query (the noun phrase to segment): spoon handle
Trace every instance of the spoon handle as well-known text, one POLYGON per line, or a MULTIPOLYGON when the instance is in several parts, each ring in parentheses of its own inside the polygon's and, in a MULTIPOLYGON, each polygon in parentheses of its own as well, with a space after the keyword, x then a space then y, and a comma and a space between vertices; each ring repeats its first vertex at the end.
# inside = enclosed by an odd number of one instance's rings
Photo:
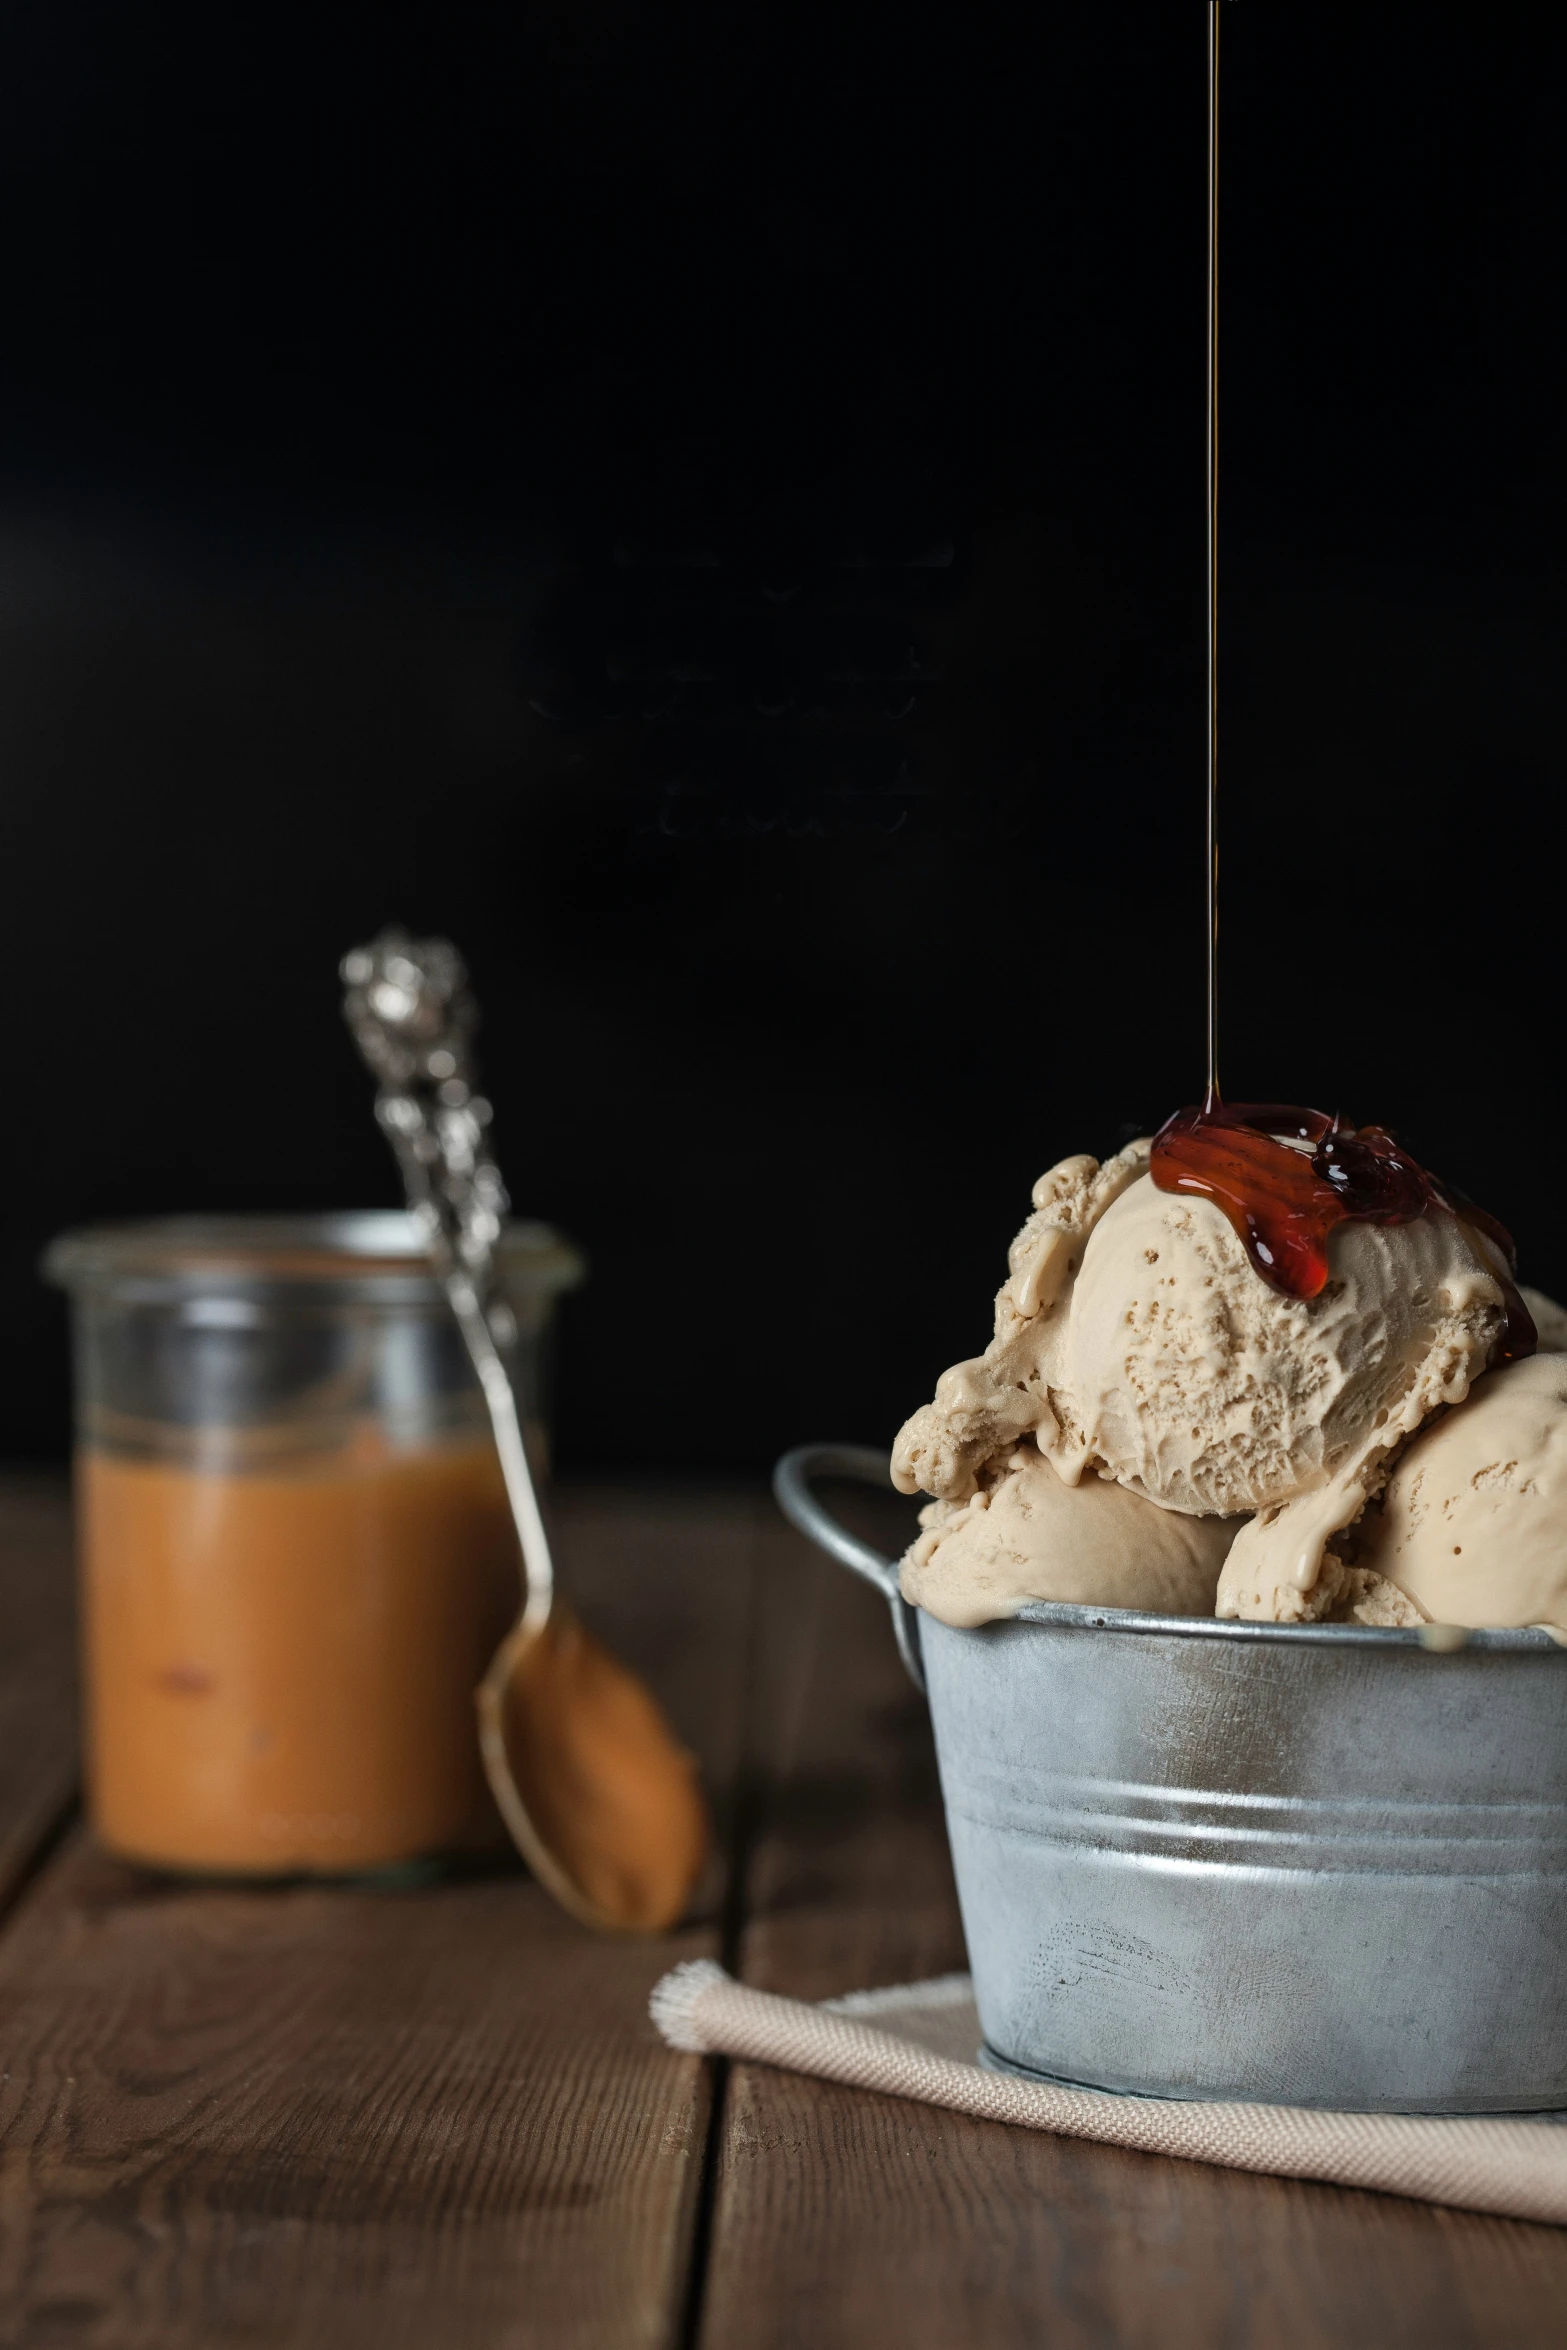
POLYGON ((444 1287, 484 1394, 523 1560, 526 1596, 520 1629, 528 1636, 543 1628, 553 1604, 554 1580, 552 1559, 519 1420, 515 1392, 486 1313, 469 1278, 455 1267, 442 1276, 444 1287))
POLYGON ((510 1202, 488 1140, 491 1106, 477 1090, 472 1038, 478 1016, 462 961, 448 940, 414 941, 398 929, 386 929, 369 945, 352 949, 342 960, 345 1020, 377 1084, 376 1116, 397 1157, 409 1205, 458 1324, 487 1406, 522 1555, 526 1588, 523 1629, 539 1630, 551 1611, 554 1582, 551 1555, 521 1429, 514 1388, 502 1352, 515 1339, 515 1321, 496 1288, 493 1260, 510 1202))

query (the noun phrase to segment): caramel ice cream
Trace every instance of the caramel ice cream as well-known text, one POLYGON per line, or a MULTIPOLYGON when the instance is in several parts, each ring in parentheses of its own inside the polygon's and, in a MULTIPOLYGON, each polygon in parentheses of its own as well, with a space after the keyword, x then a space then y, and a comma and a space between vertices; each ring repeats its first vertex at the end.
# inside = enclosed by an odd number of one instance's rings
POLYGON ((949 1624, 966 1627, 1014 1614, 1030 1601, 1070 1602, 1156 1613, 1212 1615, 1220 1569, 1237 1530, 1237 1521, 1162 1510, 1121 1485, 1090 1476, 1070 1487, 1030 1440, 983 1469, 974 1493, 964 1502, 932 1501, 920 1512, 923 1531, 902 1563, 903 1596, 949 1624))
POLYGON ((1368 1510, 1353 1534, 1353 1567, 1402 1593, 1424 1619, 1469 1627, 1548 1624, 1567 1632, 1567 1356, 1552 1351, 1494 1370, 1476 1382, 1465 1401, 1418 1436, 1403 1452, 1378 1503, 1368 1510))
MULTIPOLYGON (((1261 1279, 1230 1222, 1213 1200, 1156 1189, 1147 1172, 1149 1145, 1141 1141, 1102 1166, 1086 1156, 1063 1161, 1035 1186, 1033 1213, 1013 1244, 986 1354, 945 1373, 933 1401, 904 1425, 893 1454, 894 1483, 958 1505, 983 1492, 1024 1437, 1070 1490, 1092 1475, 1163 1511, 1206 1520, 1247 1517, 1227 1548, 1217 1592, 1218 1614, 1311 1621, 1344 1598, 1341 1574, 1321 1575, 1329 1542, 1360 1516, 1399 1447, 1438 1407, 1460 1403, 1498 1345, 1506 1317, 1503 1265, 1484 1236, 1451 1214, 1433 1212, 1396 1225, 1343 1222, 1328 1237, 1330 1279, 1316 1298, 1287 1296, 1261 1279)), ((916 1585, 925 1567, 911 1552, 907 1573, 916 1585)))

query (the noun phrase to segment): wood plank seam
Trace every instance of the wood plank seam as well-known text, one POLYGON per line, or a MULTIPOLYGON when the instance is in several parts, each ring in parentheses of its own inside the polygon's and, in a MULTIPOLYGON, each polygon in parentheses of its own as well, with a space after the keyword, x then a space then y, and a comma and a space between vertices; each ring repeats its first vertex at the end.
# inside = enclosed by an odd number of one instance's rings
MULTIPOLYGON (((766 1828, 767 1739, 759 1729, 758 1693, 764 1665, 763 1550, 776 1525, 771 1495, 759 1497, 751 1512, 751 1536, 747 1546, 745 1615, 741 1646, 741 1679, 745 1697, 726 1846, 718 1957, 727 1972, 738 1972, 747 1928, 751 1859, 766 1828)), ((695 2350, 701 2335, 716 2213, 719 2161, 727 2124, 731 2068, 728 2059, 720 2056, 703 2060, 710 2069, 710 2100, 690 2252, 686 2293, 676 2340, 679 2350, 695 2350)))
POLYGON ((70 1831, 77 1809, 76 1659, 73 1550, 67 1483, 55 1475, 7 1471, 0 1480, 0 1921, 12 1913, 70 1831))

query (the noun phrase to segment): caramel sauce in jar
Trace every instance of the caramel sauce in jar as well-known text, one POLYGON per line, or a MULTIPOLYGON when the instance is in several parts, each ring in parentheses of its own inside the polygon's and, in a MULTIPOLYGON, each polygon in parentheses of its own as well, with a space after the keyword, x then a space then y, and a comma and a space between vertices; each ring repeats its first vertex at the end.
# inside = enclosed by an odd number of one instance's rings
POLYGON ((367 1870, 453 1849, 483 1834, 492 1816, 475 1737, 473 1692, 517 1605, 517 1550, 498 1461, 489 1443, 468 1441, 393 1452, 367 1427, 358 1441, 316 1463, 244 1472, 125 1457, 88 1446, 78 1460, 89 1806, 99 1838, 121 1856, 174 1868, 265 1874, 367 1870))
MULTIPOLYGON (((124 1858, 176 1870, 276 1876, 381 1870, 505 1838, 481 1768, 474 1692, 520 1604, 519 1552, 483 1401, 453 1317, 406 1215, 371 1213, 336 1217, 159 1220, 69 1234, 52 1247, 44 1269, 72 1293, 87 1787, 92 1822, 103 1843, 124 1858)), ((518 1333, 510 1358, 525 1417, 539 1434, 542 1346, 556 1295, 582 1275, 577 1253, 544 1227, 515 1225, 502 1237, 499 1278, 518 1333)))

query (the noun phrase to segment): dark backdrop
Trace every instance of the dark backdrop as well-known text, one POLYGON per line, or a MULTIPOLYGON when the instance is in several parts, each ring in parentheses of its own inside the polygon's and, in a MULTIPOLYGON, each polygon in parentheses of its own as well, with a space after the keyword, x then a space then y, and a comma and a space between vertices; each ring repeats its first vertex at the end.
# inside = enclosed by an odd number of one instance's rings
MULTIPOLYGON (((977 1347, 1032 1177, 1066 1150, 1113 1148, 1201 1085, 1203 5, 1180 0, 1068 11, 690 0, 268 11, 57 0, 7 11, 3 34, 6 1199, 0 1437, 18 1455, 64 1446, 64 1325, 33 1269, 52 1230, 124 1211, 389 1202, 395 1187, 336 1008, 339 951, 390 918, 455 936, 475 970, 503 1159, 520 1204, 577 1235, 595 1267, 565 1332, 561 1446, 577 1465, 754 1466, 802 1436, 886 1438, 948 1359, 977 1347)), ((1223 628, 1224 1035, 1227 1088, 1379 1116, 1520 1233, 1526 1278, 1567 1285, 1558 1203, 1561 888, 1550 847, 1563 744, 1564 403, 1559 328, 1563 48, 1549 18, 1236 0, 1226 13, 1223 628)))

